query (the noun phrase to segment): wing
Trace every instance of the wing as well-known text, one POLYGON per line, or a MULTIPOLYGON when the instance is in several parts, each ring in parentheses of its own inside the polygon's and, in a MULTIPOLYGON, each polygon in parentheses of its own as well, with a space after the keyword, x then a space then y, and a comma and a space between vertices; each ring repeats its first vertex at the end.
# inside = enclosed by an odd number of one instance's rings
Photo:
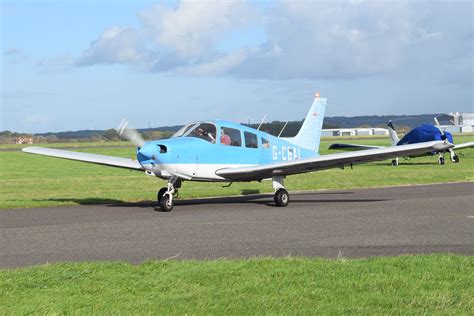
POLYGON ((395 157, 408 156, 436 151, 442 151, 453 147, 452 144, 441 141, 433 141, 385 148, 371 149, 354 152, 338 153, 303 159, 265 165, 234 168, 226 168, 218 170, 216 174, 229 180, 242 181, 248 181, 264 179, 277 175, 288 175, 309 172, 338 167, 342 167, 345 165, 357 164, 388 159, 395 157))
POLYGON ((386 148, 382 146, 373 146, 367 145, 351 144, 337 143, 335 144, 331 144, 329 148, 331 150, 336 150, 353 151, 360 150, 375 149, 386 148))
POLYGON ((469 143, 464 143, 455 145, 453 149, 456 150, 467 148, 471 148, 474 147, 474 142, 467 142, 469 143))
POLYGON ((144 168, 135 160, 125 158, 108 156, 95 154, 78 152, 55 149, 46 148, 38 147, 27 147, 22 150, 23 152, 42 155, 55 157, 86 162, 103 165, 128 169, 139 170, 144 170, 144 168))

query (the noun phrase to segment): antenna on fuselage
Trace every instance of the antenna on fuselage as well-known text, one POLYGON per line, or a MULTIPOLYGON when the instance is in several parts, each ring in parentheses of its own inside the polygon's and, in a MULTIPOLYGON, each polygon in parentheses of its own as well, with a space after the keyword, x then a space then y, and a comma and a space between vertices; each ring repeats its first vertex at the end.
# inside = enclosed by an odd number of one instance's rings
POLYGON ((261 126, 266 118, 267 117, 267 113, 266 112, 262 119, 257 129, 258 130, 260 130, 261 126))
POLYGON ((285 122, 287 123, 285 123, 277 137, 280 137, 286 127, 288 123, 288 121, 285 122))

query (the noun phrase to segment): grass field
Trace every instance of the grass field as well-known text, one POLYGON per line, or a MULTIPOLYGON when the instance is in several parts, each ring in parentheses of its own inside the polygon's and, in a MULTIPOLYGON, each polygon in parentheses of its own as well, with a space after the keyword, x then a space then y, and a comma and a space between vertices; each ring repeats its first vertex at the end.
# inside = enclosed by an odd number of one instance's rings
MULTIPOLYGON (((146 176, 141 172, 124 170, 78 162, 28 154, 18 151, 0 151, 0 208, 17 208, 85 204, 134 202, 146 200, 154 200, 158 189, 165 185, 164 181, 146 176)), ((339 189, 384 186, 421 184, 441 182, 474 181, 474 149, 466 149, 461 152, 461 161, 458 165, 448 162, 443 166, 438 166, 436 157, 423 157, 401 162, 399 167, 391 167, 387 161, 354 166, 352 171, 349 167, 344 170, 334 169, 288 177, 285 183, 289 191, 327 189, 339 189)), ((233 195, 272 192, 271 181, 248 183, 235 183, 229 188, 223 188, 221 183, 207 183, 185 182, 180 192, 180 198, 233 195)), ((78 143, 89 148, 76 150, 95 153, 133 158, 135 150, 133 146, 123 147, 124 143, 116 142, 98 144, 78 143), (90 147, 103 145, 120 147, 90 147)), ((376 145, 389 145, 388 139, 349 139, 341 142, 361 143, 376 145)), ((326 140, 321 143, 321 154, 329 153, 328 146, 335 140, 326 140)), ((474 141, 474 136, 456 136, 457 143, 474 141)), ((55 144, 56 147, 70 147, 78 144, 55 144)))
POLYGON ((122 263, 65 263, 12 270, 0 270, 0 304, 3 314, 90 314, 157 314, 270 314, 466 314, 474 314, 474 257, 451 255, 422 255, 351 260, 338 259, 334 260, 291 258, 274 259, 264 258, 245 260, 185 261, 150 261, 138 266, 122 263))

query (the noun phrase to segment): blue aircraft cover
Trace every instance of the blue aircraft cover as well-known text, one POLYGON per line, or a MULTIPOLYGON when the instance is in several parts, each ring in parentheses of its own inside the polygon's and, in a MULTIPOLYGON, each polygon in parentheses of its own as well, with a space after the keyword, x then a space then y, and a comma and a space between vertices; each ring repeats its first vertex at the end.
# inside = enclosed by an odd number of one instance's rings
POLYGON ((420 126, 413 129, 404 136, 397 144, 398 145, 410 144, 430 141, 443 140, 447 138, 450 143, 454 143, 453 140, 452 134, 446 131, 443 136, 440 131, 435 125, 425 124, 420 126))

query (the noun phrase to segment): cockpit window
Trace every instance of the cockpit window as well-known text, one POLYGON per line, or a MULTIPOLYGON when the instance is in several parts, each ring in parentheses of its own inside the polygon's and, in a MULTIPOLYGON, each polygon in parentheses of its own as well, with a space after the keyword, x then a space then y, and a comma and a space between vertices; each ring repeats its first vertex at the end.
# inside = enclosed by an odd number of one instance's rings
POLYGON ((184 134, 183 135, 183 136, 194 137, 202 139, 212 143, 215 143, 216 137, 216 127, 214 124, 210 123, 200 123, 195 126, 194 125, 191 131, 184 134))
POLYGON ((200 123, 193 122, 195 123, 191 123, 184 126, 171 136, 174 137, 181 137, 185 135, 188 132, 194 127, 198 125, 200 123))

